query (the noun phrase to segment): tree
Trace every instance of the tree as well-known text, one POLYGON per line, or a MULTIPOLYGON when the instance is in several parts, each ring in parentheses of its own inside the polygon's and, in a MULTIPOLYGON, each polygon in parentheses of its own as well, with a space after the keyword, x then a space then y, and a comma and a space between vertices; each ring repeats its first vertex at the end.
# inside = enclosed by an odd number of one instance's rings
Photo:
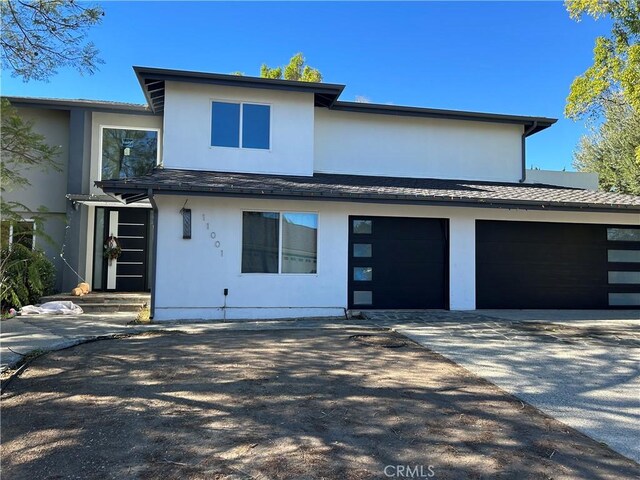
POLYGON ((629 194, 640 195, 640 162, 636 156, 636 152, 640 143, 640 111, 624 103, 615 101, 607 104, 604 110, 605 121, 597 126, 593 126, 591 134, 583 136, 577 150, 574 155, 574 166, 579 170, 599 173, 600 186, 603 190, 629 194))
MULTIPOLYGON (((82 73, 93 73, 101 61, 97 56, 97 50, 93 43, 85 41, 88 28, 100 22, 103 12, 101 8, 81 6, 73 0, 0 0, 0 16, 2 23, 2 33, 0 37, 1 62, 3 69, 11 71, 13 76, 19 76, 26 82, 30 80, 48 80, 61 67, 72 66, 82 73)), ((24 205, 14 201, 7 201, 5 194, 13 189, 29 187, 29 181, 24 175, 28 169, 59 169, 56 160, 61 147, 48 145, 44 136, 35 132, 33 122, 24 121, 6 99, 1 99, 1 129, 0 140, 2 161, 0 165, 0 235, 5 232, 5 226, 12 223, 16 226, 22 219, 21 213, 29 212, 32 220, 41 225, 44 220, 24 205)), ((2 309, 12 306, 20 306, 26 302, 33 301, 51 289, 53 284, 53 266, 41 252, 32 251, 18 242, 10 246, 0 244, 0 284, 0 303, 2 309)), ((43 229, 39 228, 39 236, 46 239, 43 229)))
POLYGON ((260 77, 264 78, 279 79, 307 82, 322 82, 323 79, 320 71, 305 64, 305 59, 302 53, 297 53, 292 57, 287 65, 283 67, 277 67, 273 68, 269 67, 265 64, 261 65, 260 77))
MULTIPOLYGON (((93 73, 101 60, 97 58, 97 51, 93 43, 86 41, 87 28, 100 22, 104 12, 98 7, 83 7, 73 0, 1 0, 0 5, 2 28, 0 43, 3 68, 11 71, 13 76, 20 76, 26 82, 32 79, 47 80, 57 72, 56 67, 73 66, 83 73, 93 73)), ((29 182, 23 175, 26 170, 33 168, 45 170, 50 168, 59 169, 55 161, 60 150, 58 146, 49 146, 44 137, 33 131, 33 122, 24 122, 7 99, 1 99, 1 121, 2 133, 0 137, 2 161, 0 168, 0 192, 5 193, 12 190, 29 186, 29 182)), ((0 200, 0 214, 4 220, 15 220, 20 218, 16 210, 29 211, 24 205, 5 201, 4 196, 0 200)))
POLYGON ((91 74, 96 70, 99 63, 104 63, 98 57, 98 51, 93 43, 87 41, 87 30, 100 22, 105 12, 98 6, 83 6, 73 0, 1 0, 0 5, 0 13, 3 27, 0 41, 3 68, 12 71, 13 76, 21 76, 25 82, 31 80, 47 80, 57 72, 57 68, 70 66, 77 69, 81 74, 86 73, 91 74))
POLYGON ((21 217, 18 211, 30 211, 27 207, 16 202, 6 200, 5 193, 20 188, 27 188, 30 184, 28 180, 24 175, 25 171, 34 168, 42 170, 54 169, 60 171, 60 166, 56 163, 56 159, 60 152, 60 147, 47 144, 44 136, 33 131, 33 122, 23 120, 17 113, 8 100, 3 98, 1 102, 1 125, 0 146, 2 158, 0 166, 0 215, 3 221, 19 221, 21 217))
POLYGON ((565 5, 572 19, 579 21, 585 14, 597 19, 607 15, 613 22, 612 31, 609 37, 598 37, 594 45, 594 64, 572 82, 564 113, 569 118, 578 119, 588 114, 596 115, 603 113, 605 108, 613 103, 626 103, 636 110, 640 111, 640 2, 636 0, 566 0, 565 5))
MULTIPOLYGON (((31 220, 35 222, 41 238, 48 239, 43 227, 44 218, 21 203, 6 200, 6 193, 19 188, 24 188, 30 185, 24 174, 26 170, 35 168, 43 170, 52 169, 61 170, 55 160, 60 151, 60 147, 48 145, 43 135, 33 132, 33 122, 23 120, 4 97, 1 101, 1 128, 0 143, 2 159, 0 163, 0 216, 2 220, 0 232, 0 307, 3 311, 10 307, 19 307, 27 303, 37 301, 40 295, 51 293, 53 286, 54 268, 51 262, 40 251, 33 251, 22 243, 15 231, 23 220, 21 212, 30 212, 31 220), (10 223, 14 228, 14 242, 9 247, 6 243, 10 223)), ((40 213, 47 209, 40 207, 40 213)))

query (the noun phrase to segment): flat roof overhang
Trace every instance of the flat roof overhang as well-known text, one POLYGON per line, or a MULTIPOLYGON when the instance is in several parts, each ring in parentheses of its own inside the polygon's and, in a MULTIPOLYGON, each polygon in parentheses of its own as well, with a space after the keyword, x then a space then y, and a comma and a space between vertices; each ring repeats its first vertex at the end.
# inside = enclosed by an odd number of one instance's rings
POLYGON ((345 87, 344 85, 337 84, 293 81, 246 76, 188 71, 134 66, 133 68, 151 109, 155 112, 162 112, 164 108, 165 88, 165 81, 172 81, 226 86, 263 89, 313 93, 316 106, 328 107, 334 103, 345 87))
POLYGON ((362 113, 447 119, 523 125, 528 136, 545 129, 554 124, 558 120, 552 118, 453 110, 435 109, 429 108, 340 101, 338 99, 346 85, 337 84, 295 81, 236 75, 209 73, 137 66, 133 66, 134 70, 150 107, 153 112, 160 113, 164 111, 165 97, 165 81, 173 81, 239 87, 304 92, 313 93, 315 106, 333 110, 362 113))
POLYGON ((151 204, 146 195, 144 197, 140 197, 134 202, 126 202, 117 196, 109 195, 74 194, 67 194, 66 198, 75 204, 97 207, 110 207, 115 208, 127 205, 138 208, 151 208, 151 204))

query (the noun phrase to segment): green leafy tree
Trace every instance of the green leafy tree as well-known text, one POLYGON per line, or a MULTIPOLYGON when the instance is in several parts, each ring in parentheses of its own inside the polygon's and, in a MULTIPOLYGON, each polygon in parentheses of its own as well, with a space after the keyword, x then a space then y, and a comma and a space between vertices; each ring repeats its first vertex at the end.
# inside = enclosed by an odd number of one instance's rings
POLYGON ((605 190, 640 195, 640 58, 640 3, 636 0, 566 0, 565 4, 571 17, 578 21, 586 14, 594 18, 608 17, 612 22, 611 35, 598 37, 595 42, 593 64, 573 81, 565 108, 565 116, 575 120, 588 117, 591 132, 582 138, 574 157, 574 166, 579 170, 599 173, 600 187, 605 190))
POLYGON ((270 67, 265 64, 261 65, 260 77, 264 78, 279 79, 307 82, 322 82, 323 78, 320 71, 305 64, 305 59, 302 53, 297 53, 292 57, 287 65, 283 67, 270 67))
POLYGON ((640 143, 640 112, 632 107, 621 102, 611 102, 605 106, 604 114, 606 119, 600 125, 592 126, 592 132, 582 138, 574 157, 574 166, 579 170, 599 173, 600 186, 603 190, 629 194, 640 195, 640 162, 636 156, 636 152, 640 143))
POLYGON ((30 211, 26 206, 17 202, 6 200, 6 193, 31 186, 25 175, 26 170, 37 169, 45 171, 51 169, 60 171, 60 166, 55 162, 60 152, 60 147, 49 145, 43 135, 36 133, 33 129, 34 125, 32 121, 26 121, 21 118, 7 99, 3 98, 1 102, 0 152, 2 159, 0 166, 0 215, 3 221, 17 221, 22 219, 19 211, 28 212, 30 211))
POLYGON ((0 12, 2 23, 2 33, 0 39, 3 69, 11 71, 13 75, 22 77, 25 82, 31 80, 48 80, 61 67, 72 67, 83 73, 92 74, 102 62, 98 57, 98 51, 94 44, 87 40, 87 32, 90 27, 100 23, 105 12, 99 6, 87 6, 75 0, 1 0, 0 5, 0 12))
MULTIPOLYGON (((79 3, 74 0, 0 0, 0 17, 2 24, 0 39, 0 53, 3 70, 26 81, 34 80, 45 81, 55 74, 60 67, 73 67, 81 73, 92 74, 101 62, 95 45, 87 40, 87 32, 90 27, 99 23, 104 14, 102 8, 79 3)), ((44 219, 20 203, 6 200, 6 194, 13 190, 30 186, 24 173, 31 169, 59 169, 56 160, 61 148, 47 144, 45 137, 35 132, 33 122, 23 120, 6 99, 1 99, 1 126, 0 137, 2 161, 0 165, 0 234, 0 243, 4 243, 6 227, 13 222, 16 226, 22 219, 22 214, 28 213, 38 226, 44 219)), ((53 266, 41 252, 33 251, 17 242, 10 246, 0 244, 0 298, 3 308, 36 301, 39 296, 48 292, 53 284, 53 266)), ((39 236, 46 239, 44 232, 40 227, 39 236)))
POLYGON ((565 5, 571 17, 578 21, 586 14, 594 18, 609 17, 613 23, 611 35, 598 37, 595 42, 593 65, 573 81, 565 108, 565 115, 570 118, 577 119, 589 114, 597 115, 603 112, 604 108, 613 103, 625 103, 640 112, 640 2, 636 0, 566 0, 565 5))

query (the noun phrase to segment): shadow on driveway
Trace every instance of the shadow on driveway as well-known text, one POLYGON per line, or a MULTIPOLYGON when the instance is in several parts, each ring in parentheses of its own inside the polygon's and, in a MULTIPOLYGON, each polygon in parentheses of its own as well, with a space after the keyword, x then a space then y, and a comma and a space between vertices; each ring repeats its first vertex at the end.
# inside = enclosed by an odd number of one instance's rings
POLYGON ((525 478, 636 478, 638 465, 496 388, 446 359, 392 333, 382 332, 308 329, 271 331, 218 331, 196 334, 153 334, 87 344, 41 357, 15 382, 3 397, 3 473, 9 478, 192 478, 270 478, 378 479, 400 466, 418 467, 438 479, 525 478))

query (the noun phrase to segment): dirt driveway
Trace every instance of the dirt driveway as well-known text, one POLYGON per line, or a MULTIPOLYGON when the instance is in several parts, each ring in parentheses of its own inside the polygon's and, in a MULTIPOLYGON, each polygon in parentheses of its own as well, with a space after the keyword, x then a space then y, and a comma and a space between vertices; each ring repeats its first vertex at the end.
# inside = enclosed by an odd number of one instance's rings
POLYGON ((516 479, 637 478, 638 465, 574 430, 546 416, 458 366, 394 333, 319 329, 267 331, 220 331, 207 334, 154 334, 92 343, 40 357, 2 396, 2 475, 12 479, 54 478, 227 479, 355 479, 422 478, 450 479, 511 478, 516 479))

